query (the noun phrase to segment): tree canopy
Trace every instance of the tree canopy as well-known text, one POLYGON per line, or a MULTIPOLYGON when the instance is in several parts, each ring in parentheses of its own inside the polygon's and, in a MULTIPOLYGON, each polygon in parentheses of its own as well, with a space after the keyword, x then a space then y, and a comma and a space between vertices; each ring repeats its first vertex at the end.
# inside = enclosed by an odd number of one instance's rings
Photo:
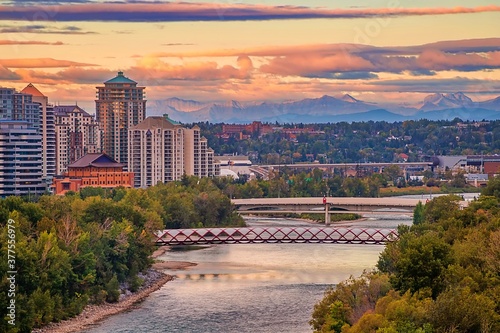
POLYGON ((423 207, 417 207, 419 216, 412 227, 398 227, 400 237, 397 241, 390 243, 380 255, 376 270, 357 279, 352 278, 327 291, 324 298, 316 305, 312 316, 311 325, 315 332, 333 332, 342 333, 365 332, 385 333, 412 332, 420 333, 477 332, 500 332, 500 195, 496 192, 500 178, 494 178, 484 190, 482 195, 465 209, 459 209, 456 196, 446 196, 435 198, 423 207), (359 301, 355 304, 349 297, 362 294, 354 298, 359 301), (376 284, 378 288, 372 288, 371 284, 376 284))

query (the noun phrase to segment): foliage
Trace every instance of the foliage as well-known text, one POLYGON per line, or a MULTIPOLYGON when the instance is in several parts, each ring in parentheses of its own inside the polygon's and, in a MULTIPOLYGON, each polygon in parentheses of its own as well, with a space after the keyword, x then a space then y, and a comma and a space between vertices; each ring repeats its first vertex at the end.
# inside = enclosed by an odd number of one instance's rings
MULTIPOLYGON (((388 280, 392 289, 371 302, 374 306, 367 307, 366 311, 355 319, 349 317, 350 301, 341 293, 348 288, 353 296, 365 290, 365 286, 351 279, 326 292, 324 297, 315 307, 311 324, 315 332, 340 332, 344 333, 363 332, 390 333, 409 332, 413 333, 484 332, 500 332, 500 201, 499 197, 481 195, 478 200, 472 201, 467 208, 459 209, 456 196, 437 197, 419 209, 419 222, 410 227, 402 226, 398 228, 399 239, 387 245, 381 254, 377 266, 379 276, 388 280), (347 309, 343 318, 340 309, 347 309), (343 325, 339 331, 339 323, 343 320, 343 325)), ((495 194, 488 189, 487 194, 495 194)))
MULTIPOLYGON (((153 235, 156 230, 168 227, 183 227, 233 225, 242 225, 242 219, 237 215, 228 198, 212 180, 187 177, 181 182, 163 184, 147 189, 115 189, 111 191, 95 188, 87 188, 78 193, 62 196, 42 196, 37 203, 27 202, 17 197, 10 197, 0 200, 0 290, 8 290, 7 270, 8 230, 6 224, 9 217, 15 221, 16 281, 16 326, 9 325, 6 320, 0 321, 0 332, 29 332, 52 321, 59 321, 77 315, 88 303, 117 302, 124 287, 134 292, 143 283, 138 274, 148 269, 152 262, 150 256, 154 250, 153 235)), ((5 318, 9 300, 6 293, 0 293, 0 317, 5 318)))
MULTIPOLYGON (((430 121, 422 118, 422 120, 395 122, 391 123, 383 121, 325 123, 321 124, 281 124, 286 128, 295 127, 299 128, 307 127, 319 132, 298 134, 295 138, 291 138, 277 131, 259 136, 257 133, 243 140, 221 136, 223 124, 210 124, 206 122, 197 124, 217 155, 229 154, 248 155, 257 163, 269 164, 311 162, 310 154, 321 163, 396 162, 400 162, 400 153, 408 154, 408 162, 418 162, 425 156, 450 155, 500 154, 500 120, 494 120, 476 127, 473 123, 465 123, 458 127, 459 119, 447 121, 430 121)), ((457 185, 464 184, 457 178, 457 185)), ((393 182, 396 178, 391 176, 393 182)))

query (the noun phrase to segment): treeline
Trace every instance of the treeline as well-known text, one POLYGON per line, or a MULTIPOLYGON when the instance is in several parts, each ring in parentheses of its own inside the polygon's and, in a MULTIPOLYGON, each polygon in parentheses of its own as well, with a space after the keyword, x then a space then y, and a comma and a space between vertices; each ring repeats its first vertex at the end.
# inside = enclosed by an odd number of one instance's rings
POLYGON ((427 333, 477 332, 486 333, 500 332, 500 177, 490 181, 480 197, 463 210, 458 208, 458 196, 437 197, 424 206, 418 206, 415 212, 414 223, 411 227, 399 226, 400 239, 388 245, 380 255, 376 271, 367 273, 357 279, 352 278, 327 291, 324 297, 315 307, 310 324, 316 332, 352 333, 356 332, 395 333, 404 332, 427 333))
MULTIPOLYGON (((430 171, 425 171, 423 181, 407 181, 404 177, 403 172, 397 164, 384 168, 383 173, 370 173, 366 172, 356 177, 348 177, 336 173, 332 174, 317 168, 311 170, 307 172, 303 171, 297 172, 284 166, 270 172, 269 180, 255 179, 249 181, 242 177, 239 181, 234 181, 230 178, 224 177, 216 180, 217 185, 231 198, 294 197, 316 197, 324 195, 338 197, 378 197, 389 192, 382 189, 408 188, 406 187, 417 186, 422 190, 422 186, 438 188, 444 193, 461 192, 468 188, 475 191, 473 187, 467 184, 463 173, 452 174, 450 170, 441 175, 435 175, 430 171), (438 180, 434 177, 442 178, 444 181, 438 180)), ((429 192, 424 187, 423 191, 429 192)))
POLYGON ((78 193, 70 193, 65 196, 42 196, 35 202, 28 202, 19 197, 10 197, 0 200, 0 295, 0 332, 28 332, 53 321, 58 321, 77 315, 88 303, 117 302, 123 289, 136 291, 143 282, 142 275, 151 265, 151 255, 154 249, 153 232, 165 228, 212 227, 226 225, 242 225, 243 221, 234 211, 229 199, 210 179, 200 179, 193 177, 184 177, 182 181, 159 185, 146 189, 117 189, 106 191, 100 188, 86 188, 78 193), (8 310, 11 300, 15 300, 15 311, 8 310), (15 320, 11 322, 13 313, 15 320))
POLYGON ((392 123, 381 121, 327 123, 319 124, 271 124, 277 127, 305 127, 324 132, 324 134, 298 134, 295 139, 277 131, 259 137, 255 135, 243 140, 221 138, 216 135, 222 133, 222 124, 197 123, 203 134, 208 140, 209 146, 215 150, 216 154, 231 154, 248 155, 256 163, 270 164, 306 162, 316 158, 320 163, 396 162, 399 154, 405 153, 411 162, 420 161, 423 156, 448 155, 500 154, 500 120, 490 121, 480 125, 470 122, 463 123, 459 118, 449 121, 433 121, 425 120, 397 122, 392 123))

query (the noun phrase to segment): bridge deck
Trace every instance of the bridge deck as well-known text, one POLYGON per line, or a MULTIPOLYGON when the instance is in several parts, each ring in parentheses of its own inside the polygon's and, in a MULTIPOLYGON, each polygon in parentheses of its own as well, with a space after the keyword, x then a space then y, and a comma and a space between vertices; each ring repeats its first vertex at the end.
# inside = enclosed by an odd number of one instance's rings
POLYGON ((338 228, 324 227, 247 227, 243 228, 211 228, 189 229, 168 229, 158 231, 156 235, 156 245, 190 245, 223 244, 274 243, 330 243, 353 244, 384 244, 387 242, 393 241, 398 238, 396 230, 390 229, 338 228))

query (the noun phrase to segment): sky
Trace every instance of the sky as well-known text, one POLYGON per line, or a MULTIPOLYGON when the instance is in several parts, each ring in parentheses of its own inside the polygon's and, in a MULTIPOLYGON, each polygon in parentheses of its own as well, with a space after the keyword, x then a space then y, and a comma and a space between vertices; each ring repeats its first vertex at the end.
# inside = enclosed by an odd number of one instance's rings
POLYGON ((500 96, 500 1, 431 0, 308 0, 283 1, 279 0, 161 1, 119 1, 75 0, 47 1, 1 0, 0 5, 0 86, 21 89, 31 82, 55 104, 77 103, 91 113, 95 111, 96 88, 121 71, 140 86, 145 86, 148 101, 175 97, 200 101, 222 101, 235 100, 243 102, 284 101, 348 94, 360 100, 378 103, 386 102, 409 105, 417 104, 429 93, 463 92, 477 102, 500 96))

